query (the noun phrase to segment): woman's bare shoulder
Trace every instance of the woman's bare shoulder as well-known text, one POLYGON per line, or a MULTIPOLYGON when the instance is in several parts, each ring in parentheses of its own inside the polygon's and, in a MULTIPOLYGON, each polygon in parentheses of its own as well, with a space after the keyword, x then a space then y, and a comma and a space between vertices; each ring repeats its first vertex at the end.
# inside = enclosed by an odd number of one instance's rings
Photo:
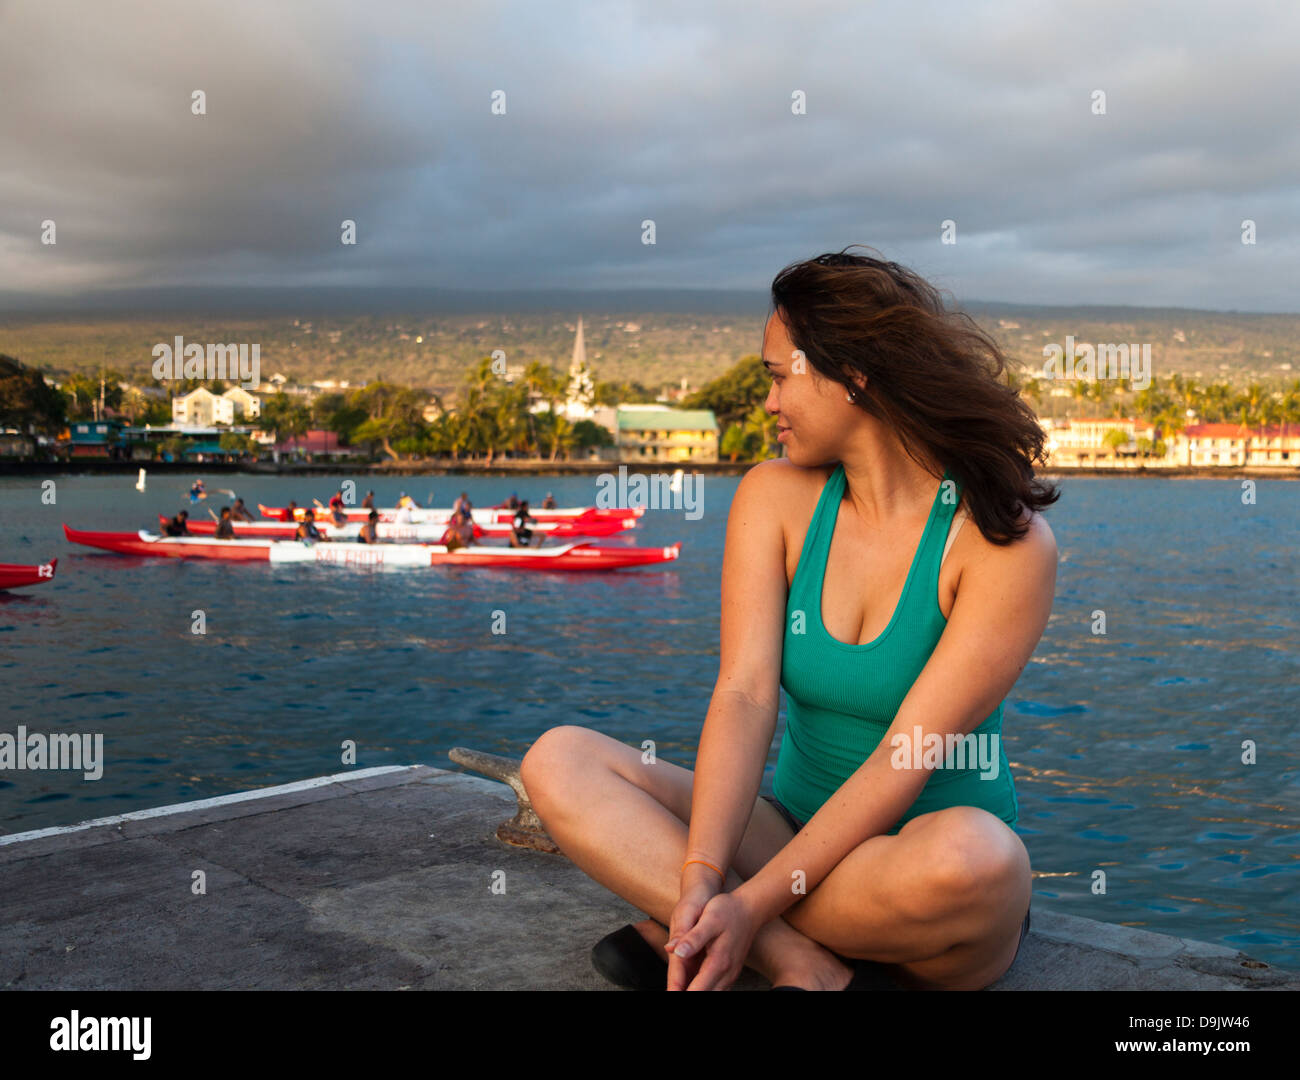
POLYGON ((745 473, 737 489, 736 497, 770 506, 773 510, 782 513, 801 498, 811 493, 819 494, 834 469, 834 465, 808 467, 796 465, 784 458, 775 458, 756 464, 745 473))
POLYGON ((1056 539, 1043 513, 1022 508, 1016 524, 1026 528, 1022 536, 1005 544, 998 544, 984 537, 978 528, 972 530, 971 544, 965 562, 972 568, 980 567, 995 573, 1014 574, 1023 572, 1027 566, 1044 570, 1048 567, 1055 568, 1058 557, 1056 539))

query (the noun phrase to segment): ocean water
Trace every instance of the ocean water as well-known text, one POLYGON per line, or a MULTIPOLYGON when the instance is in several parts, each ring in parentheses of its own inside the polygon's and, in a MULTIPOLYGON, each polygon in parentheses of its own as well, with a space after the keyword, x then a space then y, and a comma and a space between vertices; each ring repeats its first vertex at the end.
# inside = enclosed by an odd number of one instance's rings
MULTIPOLYGON (((727 512, 738 477, 703 478, 703 517, 688 521, 682 510, 649 511, 628 542, 656 545, 683 540, 682 558, 666 568, 580 575, 453 569, 403 570, 185 562, 116 556, 67 545, 60 526, 135 530, 182 506, 186 477, 156 475, 142 495, 131 476, 56 478, 54 505, 43 503, 37 478, 0 478, 0 562, 60 561, 53 583, 0 595, 0 731, 103 733, 106 764, 101 780, 58 771, 0 773, 0 832, 18 832, 343 771, 341 744, 355 741, 358 767, 416 763, 452 768, 446 753, 457 744, 519 757, 542 731, 557 724, 585 724, 634 745, 653 738, 662 757, 690 767, 716 674, 720 569, 727 512), (199 610, 207 633, 192 633, 199 610)), ((1300 580, 1294 555, 1300 523, 1300 483, 1259 480, 1255 505, 1242 504, 1240 480, 1071 476, 1048 516, 1061 553, 1053 615, 1033 658, 1007 699, 1003 738, 1020 800, 1019 831, 1032 857, 1036 906, 1231 945, 1270 962, 1300 968, 1300 660, 1300 580), (1095 612, 1105 612, 1106 634, 1094 634, 1095 612)), ((367 482, 390 505, 401 488, 445 506, 464 488, 479 506, 501 501, 514 488, 537 504, 550 489, 562 506, 594 502, 594 478, 435 477, 367 482)), ((209 482, 234 486, 250 505, 328 497, 331 485, 317 478, 234 476, 209 482)))

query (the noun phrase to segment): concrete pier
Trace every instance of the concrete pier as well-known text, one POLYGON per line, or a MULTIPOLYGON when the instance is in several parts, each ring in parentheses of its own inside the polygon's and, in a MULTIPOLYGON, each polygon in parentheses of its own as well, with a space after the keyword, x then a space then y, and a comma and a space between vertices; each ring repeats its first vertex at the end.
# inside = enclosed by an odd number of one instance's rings
MULTIPOLYGON (((600 937, 643 916, 561 857, 504 845, 493 833, 515 810, 515 799, 504 785, 462 773, 418 765, 365 770, 54 829, 0 836, 0 984, 8 989, 614 989, 591 968, 589 950, 600 937)), ((1031 932, 1012 970, 991 989, 1300 989, 1300 972, 1271 967, 1230 948, 1034 909, 1031 932)), ((747 971, 736 989, 764 989, 766 981, 747 971)))

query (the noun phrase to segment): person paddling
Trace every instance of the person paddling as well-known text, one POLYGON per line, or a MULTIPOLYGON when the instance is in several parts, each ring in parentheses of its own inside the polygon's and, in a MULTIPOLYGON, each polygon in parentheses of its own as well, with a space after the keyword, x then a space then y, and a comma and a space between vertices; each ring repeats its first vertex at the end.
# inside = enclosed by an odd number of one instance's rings
POLYGON ((459 548, 467 547, 475 542, 475 528, 470 513, 466 510, 460 510, 452 519, 439 542, 447 547, 447 551, 453 551, 459 548))
POLYGON ((235 538, 231 507, 226 506, 221 509, 214 535, 218 539, 230 540, 235 538))
POLYGON ((363 509, 375 509, 375 494, 372 490, 367 492, 367 494, 363 500, 362 505, 363 509))
POLYGON ((357 542, 371 544, 378 543, 377 526, 379 519, 378 511, 372 508, 368 516, 368 520, 362 525, 357 538, 357 542))
POLYGON ((298 507, 296 501, 290 500, 286 508, 282 509, 280 516, 280 520, 287 522, 292 522, 296 519, 298 507))
POLYGON ((452 520, 461 512, 472 513, 472 505, 466 492, 462 491, 459 496, 454 502, 452 508, 452 520))
POLYGON ((505 508, 517 510, 521 505, 516 492, 512 492, 505 504, 505 508))
POLYGON ((206 498, 206 494, 203 480, 199 477, 190 488, 189 495, 191 503, 196 503, 201 499, 206 498))
POLYGON ((534 534, 532 530, 527 527, 529 523, 536 524, 538 520, 529 514, 529 505, 527 500, 523 500, 519 505, 513 520, 513 530, 511 536, 511 547, 531 547, 534 534))
POLYGON ((236 497, 235 501, 231 509, 232 520, 250 523, 255 520, 247 508, 242 497, 236 497))
POLYGON ((314 517, 314 511, 307 509, 304 514, 303 520, 299 523, 295 535, 295 539, 315 542, 325 539, 315 524, 314 517))
POLYGON ((182 509, 175 516, 168 520, 164 528, 164 533, 168 536, 183 536, 190 535, 187 527, 188 511, 182 509))
POLYGON ((341 502, 335 505, 331 499, 330 513, 332 522, 335 527, 341 528, 347 524, 348 518, 341 502))
POLYGON ((551 510, 556 509, 556 502, 551 492, 547 492, 547 494, 542 505, 543 510, 551 510))

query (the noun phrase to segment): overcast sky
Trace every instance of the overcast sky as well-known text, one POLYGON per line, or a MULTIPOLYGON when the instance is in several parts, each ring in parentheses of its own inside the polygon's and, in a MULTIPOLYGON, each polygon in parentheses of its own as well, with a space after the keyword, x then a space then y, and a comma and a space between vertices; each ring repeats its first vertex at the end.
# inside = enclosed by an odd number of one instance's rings
POLYGON ((869 244, 967 300, 1300 311, 1300 63, 1300 5, 1290 2, 889 3, 647 0, 627 3, 469 3, 444 0, 153 0, 0 0, 0 289, 71 296, 83 290, 156 285, 353 286, 765 288, 783 264, 853 243, 869 244), (356 246, 339 243, 344 218, 357 222, 356 246), (1257 244, 1242 245, 1242 220, 1256 222, 1257 244), (206 116, 191 113, 192 91, 206 92, 206 116), (943 221, 955 221, 957 244, 940 243, 943 221), (40 243, 44 220, 56 222, 56 245, 40 243), (655 221, 656 244, 641 243, 644 219, 655 221), (807 115, 792 114, 794 92, 806 94, 807 115), (505 92, 505 116, 491 113, 495 91, 505 92), (1105 91, 1105 116, 1092 111, 1096 90, 1105 91))

